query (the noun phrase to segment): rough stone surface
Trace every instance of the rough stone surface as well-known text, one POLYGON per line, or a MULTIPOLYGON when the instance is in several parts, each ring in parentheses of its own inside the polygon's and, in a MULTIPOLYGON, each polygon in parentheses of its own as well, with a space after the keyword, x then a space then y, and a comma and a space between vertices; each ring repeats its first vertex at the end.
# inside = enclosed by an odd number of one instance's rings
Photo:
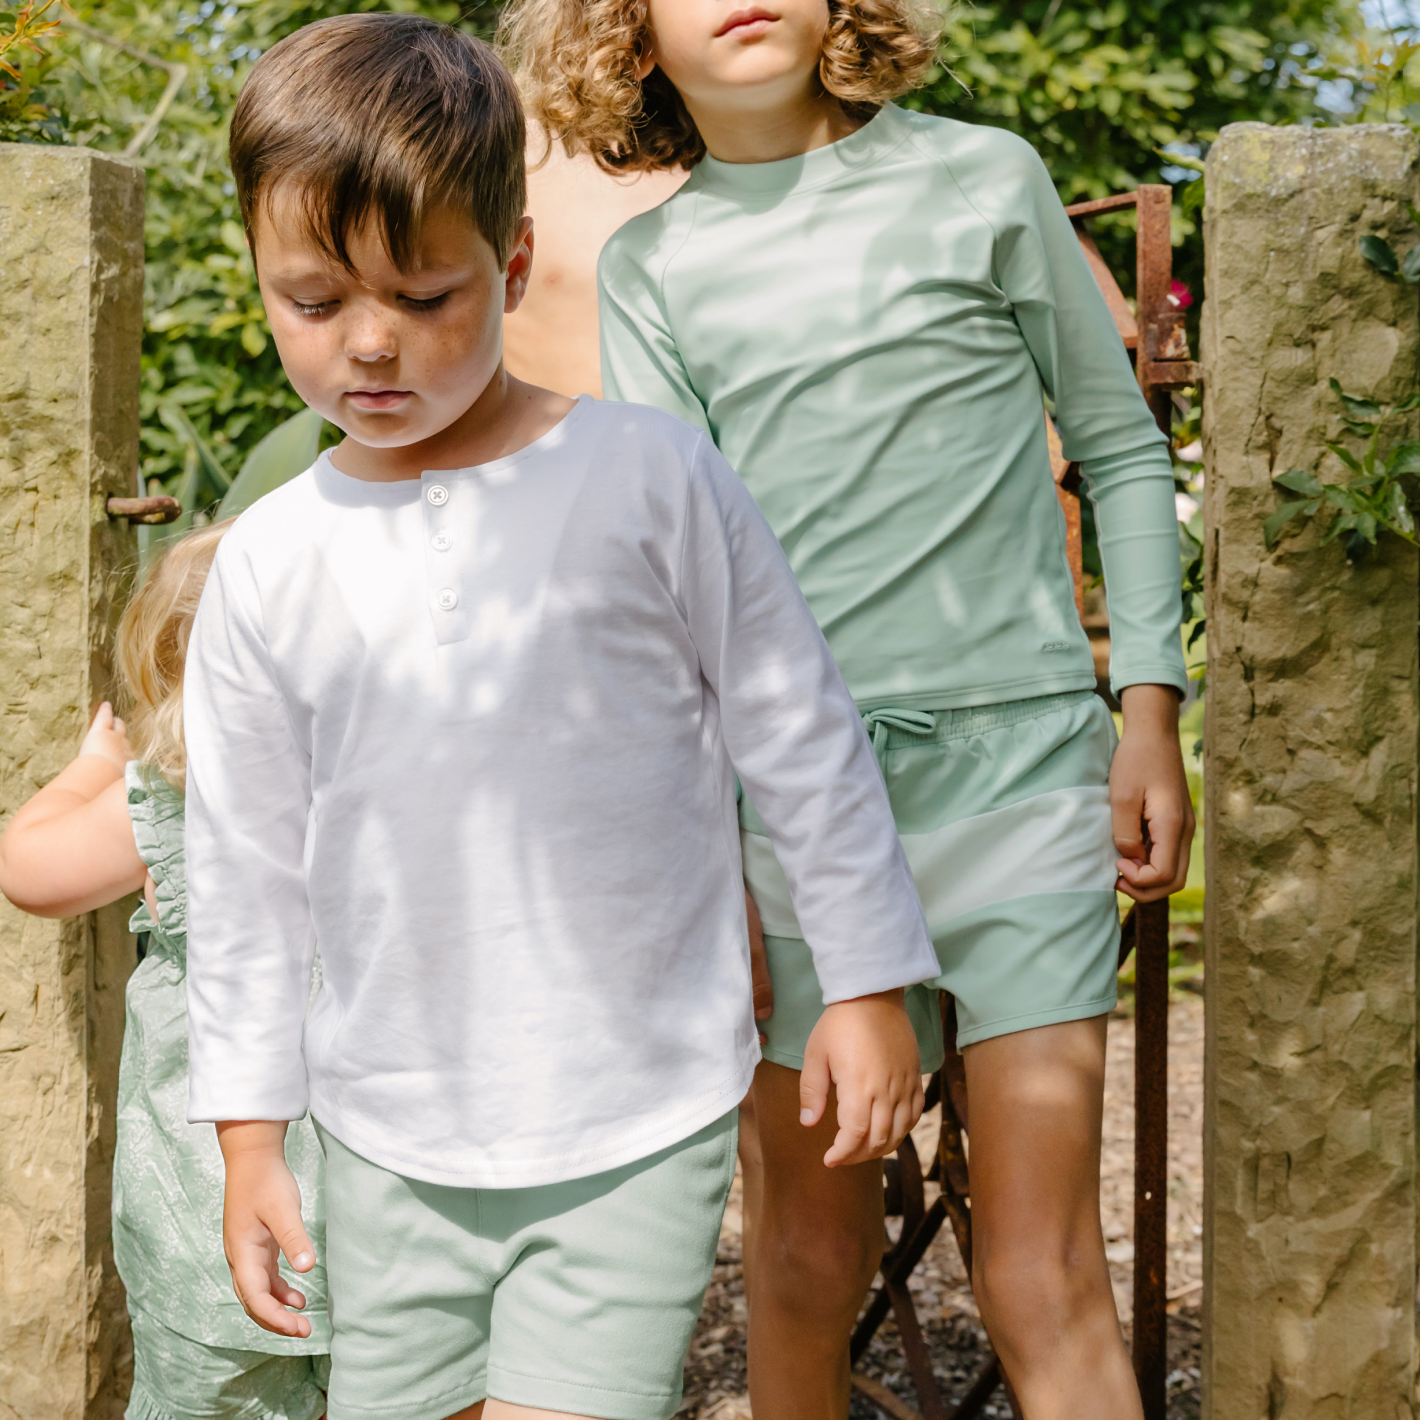
MULTIPOLYGON (((134 492, 137 465, 143 221, 141 168, 117 158, 81 150, 0 144, 0 606, 0 672, 4 715, 0 746, 0 820, 58 772, 77 749, 92 706, 113 692, 112 633, 137 553, 131 532, 106 518, 105 498, 134 492)), ((123 989, 134 959, 124 904, 62 923, 27 917, 0 900, 0 1416, 5 1420, 109 1420, 121 1416, 132 1363, 123 1294, 113 1266, 109 1214, 117 1064, 123 1024, 123 989)))
POLYGON ((1378 554, 1354 567, 1312 527, 1286 534, 1270 555, 1263 546, 1262 521, 1279 503, 1270 475, 1300 465, 1338 482, 1344 471, 1323 441, 1358 442, 1342 431, 1327 380, 1334 375, 1349 392, 1396 400, 1417 388, 1417 288, 1383 279, 1359 255, 1359 237, 1378 231, 1404 253, 1418 238, 1404 204, 1420 199, 1416 137, 1398 125, 1324 130, 1244 124, 1225 129, 1208 156, 1205 452, 1208 615, 1205 1215, 1205 1413, 1217 1420, 1384 1420, 1415 1414, 1416 1226, 1415 1134, 1417 655, 1417 552, 1384 534, 1378 554))

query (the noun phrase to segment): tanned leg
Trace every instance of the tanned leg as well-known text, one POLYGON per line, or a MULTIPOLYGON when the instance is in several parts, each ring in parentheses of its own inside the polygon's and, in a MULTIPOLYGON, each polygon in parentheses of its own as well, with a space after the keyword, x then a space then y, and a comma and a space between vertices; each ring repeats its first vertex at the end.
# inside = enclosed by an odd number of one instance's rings
POLYGON ((849 1398, 849 1335, 880 1260, 884 1244, 882 1167, 879 1162, 829 1169, 821 1162, 836 1133, 836 1102, 832 1097, 819 1125, 810 1129, 799 1124, 799 1072, 768 1062, 760 1062, 742 1121, 749 1121, 754 1136, 741 1155, 745 1165, 746 1285, 749 1309, 749 1381, 752 1410, 767 1420, 845 1420, 849 1398))
POLYGON ((1104 1250, 1098 1203, 1105 1050, 1104 1017, 1017 1032, 968 1046, 964 1052, 970 1107, 970 1166, 975 1294, 982 1318, 1029 1420, 1142 1420, 1141 1403, 1120 1332, 1104 1250))

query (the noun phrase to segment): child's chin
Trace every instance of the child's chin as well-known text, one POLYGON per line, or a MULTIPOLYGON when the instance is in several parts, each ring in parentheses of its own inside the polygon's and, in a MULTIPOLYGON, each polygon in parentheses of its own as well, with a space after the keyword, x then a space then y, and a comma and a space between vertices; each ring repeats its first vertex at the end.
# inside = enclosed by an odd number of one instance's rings
POLYGON ((341 426, 349 437, 368 447, 389 449, 406 447, 423 441, 439 431, 433 428, 424 429, 419 422, 398 414, 363 414, 353 418, 347 418, 341 426))

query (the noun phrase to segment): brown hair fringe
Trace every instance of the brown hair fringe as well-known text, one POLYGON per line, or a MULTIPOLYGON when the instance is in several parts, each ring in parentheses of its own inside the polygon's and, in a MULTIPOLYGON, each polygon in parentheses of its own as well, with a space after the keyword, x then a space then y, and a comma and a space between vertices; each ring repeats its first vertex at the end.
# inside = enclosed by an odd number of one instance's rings
POLYGON ((373 216, 393 263, 406 272, 415 260, 422 223, 429 212, 444 208, 468 213, 505 270, 526 205, 525 132, 522 107, 513 80, 489 46, 447 25, 416 15, 379 13, 338 16, 307 25, 279 42, 257 61, 243 86, 232 120, 229 151, 240 206, 249 241, 263 206, 276 186, 290 182, 299 193, 308 233, 323 252, 350 270, 348 240, 373 216))

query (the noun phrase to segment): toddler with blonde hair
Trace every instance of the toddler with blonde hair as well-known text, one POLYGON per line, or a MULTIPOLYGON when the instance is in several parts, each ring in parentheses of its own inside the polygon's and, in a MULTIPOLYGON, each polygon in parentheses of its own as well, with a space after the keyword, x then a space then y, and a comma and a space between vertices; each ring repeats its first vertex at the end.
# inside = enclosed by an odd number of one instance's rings
MULTIPOLYGON (((113 1233, 116 1265, 125 1286, 133 1331, 135 1370, 127 1420, 219 1420, 313 1420, 324 1413, 329 1343, 322 1270, 306 1273, 300 1300, 312 1312, 303 1336, 277 1337, 249 1320, 232 1290, 222 1242, 223 1164, 213 1129, 187 1123, 187 909, 183 840, 186 761, 182 716, 184 670, 193 618, 219 543, 232 524, 224 522, 188 534, 157 560, 122 615, 116 646, 129 711, 126 723, 106 701, 97 711, 75 759, 17 812, 0 840, 0 889, 20 909, 45 917, 72 917, 142 891, 130 928, 148 945, 126 991, 126 1022, 120 1068, 113 1192, 113 1233)), ((322 1236, 321 1154, 308 1118, 288 1132, 285 1151, 301 1189, 308 1230, 322 1236)))

